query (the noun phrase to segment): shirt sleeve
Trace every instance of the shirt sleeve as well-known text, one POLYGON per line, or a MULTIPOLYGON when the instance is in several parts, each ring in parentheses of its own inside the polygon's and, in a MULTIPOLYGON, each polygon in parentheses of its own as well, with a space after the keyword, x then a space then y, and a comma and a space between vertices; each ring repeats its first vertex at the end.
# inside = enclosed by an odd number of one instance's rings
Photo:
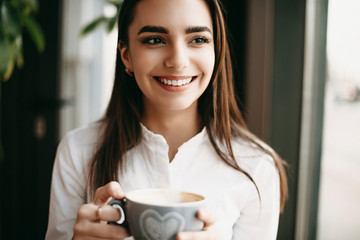
POLYGON ((76 219, 77 212, 80 206, 85 203, 86 196, 84 167, 81 160, 81 150, 70 136, 67 136, 59 145, 54 163, 51 187, 49 215, 48 227, 45 240, 67 240, 73 238, 73 229, 76 219))
POLYGON ((259 239, 266 240, 275 240, 277 235, 280 207, 280 198, 279 177, 277 169, 271 157, 271 160, 265 158, 252 176, 260 193, 259 195, 254 185, 245 204, 241 209, 240 216, 233 227, 233 240, 255 240, 259 239))

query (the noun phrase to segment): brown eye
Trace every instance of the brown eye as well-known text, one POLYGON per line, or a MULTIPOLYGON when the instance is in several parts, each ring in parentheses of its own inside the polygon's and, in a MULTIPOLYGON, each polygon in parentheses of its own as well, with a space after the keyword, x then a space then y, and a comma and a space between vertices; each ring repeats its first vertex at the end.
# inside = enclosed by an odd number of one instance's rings
POLYGON ((152 45, 163 44, 165 43, 163 39, 159 37, 148 37, 150 38, 145 38, 147 39, 143 40, 143 43, 152 45))
POLYGON ((209 40, 207 38, 203 37, 198 37, 194 38, 191 42, 192 43, 198 44, 200 45, 205 43, 209 43, 209 40))

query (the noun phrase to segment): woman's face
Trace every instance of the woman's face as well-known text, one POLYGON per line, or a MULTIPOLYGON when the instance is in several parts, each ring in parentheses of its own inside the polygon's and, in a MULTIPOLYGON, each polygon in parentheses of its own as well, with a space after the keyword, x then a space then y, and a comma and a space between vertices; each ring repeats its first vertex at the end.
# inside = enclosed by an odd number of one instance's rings
POLYGON ((191 106, 196 107, 197 100, 205 90, 209 83, 213 72, 215 59, 212 21, 209 9, 204 0, 142 0, 136 6, 133 21, 129 27, 129 45, 121 48, 122 58, 126 67, 133 72, 138 85, 144 96, 144 105, 147 110, 184 110, 191 106))

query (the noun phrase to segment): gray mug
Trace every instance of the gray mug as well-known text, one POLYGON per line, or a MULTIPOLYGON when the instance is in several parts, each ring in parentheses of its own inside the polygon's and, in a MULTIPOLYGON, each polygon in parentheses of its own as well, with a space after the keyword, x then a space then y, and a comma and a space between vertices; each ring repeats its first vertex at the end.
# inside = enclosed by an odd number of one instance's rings
POLYGON ((121 225, 127 228, 132 236, 137 240, 143 239, 152 240, 168 240, 175 239, 177 233, 185 231, 199 231, 203 229, 204 223, 196 217, 197 211, 205 205, 205 198, 200 195, 188 192, 169 189, 145 189, 130 192, 126 194, 126 198, 123 200, 114 199, 109 202, 110 205, 119 209, 121 213, 121 219, 117 222, 111 222, 111 224, 121 225))

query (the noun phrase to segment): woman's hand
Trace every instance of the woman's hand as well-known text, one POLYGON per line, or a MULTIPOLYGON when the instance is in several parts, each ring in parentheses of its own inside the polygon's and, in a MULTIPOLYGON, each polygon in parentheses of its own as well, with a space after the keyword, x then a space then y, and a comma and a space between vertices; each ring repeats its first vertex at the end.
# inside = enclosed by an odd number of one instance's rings
POLYGON ((105 239, 123 239, 129 236, 129 235, 126 229, 120 226, 111 225, 107 224, 106 225, 107 221, 116 221, 120 219, 120 214, 118 210, 106 204, 113 198, 120 199, 124 198, 124 195, 118 182, 111 182, 106 185, 97 189, 95 193, 94 201, 90 203, 82 205, 78 211, 76 223, 74 227, 74 235, 73 239, 75 240, 88 239, 86 240, 105 239))
POLYGON ((197 217, 204 222, 204 227, 202 231, 196 232, 184 232, 177 234, 176 239, 177 240, 214 240, 221 239, 219 233, 214 225, 216 221, 216 217, 213 213, 206 209, 200 209, 197 214, 197 217))

